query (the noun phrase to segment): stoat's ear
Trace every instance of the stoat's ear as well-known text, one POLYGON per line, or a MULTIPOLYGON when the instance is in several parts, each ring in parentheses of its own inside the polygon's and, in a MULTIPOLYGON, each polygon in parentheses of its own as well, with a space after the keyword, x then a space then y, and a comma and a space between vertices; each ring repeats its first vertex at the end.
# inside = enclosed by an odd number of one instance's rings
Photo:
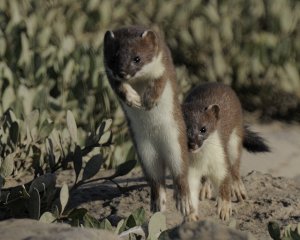
POLYGON ((105 33, 104 40, 104 44, 106 44, 110 42, 115 39, 115 36, 113 32, 112 31, 108 31, 105 33))
POLYGON ((219 115, 220 109, 218 105, 214 104, 213 105, 209 105, 209 106, 205 108, 205 111, 211 111, 213 113, 217 120, 219 119, 219 115))
POLYGON ((157 45, 157 36, 155 32, 151 30, 147 30, 145 31, 141 34, 141 38, 149 43, 152 43, 153 45, 157 45))

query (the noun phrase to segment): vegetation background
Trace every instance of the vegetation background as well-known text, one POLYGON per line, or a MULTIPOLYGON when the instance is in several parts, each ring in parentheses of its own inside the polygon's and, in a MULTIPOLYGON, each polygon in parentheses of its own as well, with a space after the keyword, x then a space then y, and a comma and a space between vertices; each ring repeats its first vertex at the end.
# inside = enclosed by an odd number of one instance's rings
POLYGON ((35 172, 35 178, 51 170, 49 155, 56 156, 54 165, 63 160, 66 152, 74 155, 77 146, 91 147, 91 136, 97 136, 97 142, 108 128, 113 132, 113 145, 110 141, 111 133, 107 134, 100 144, 107 143, 107 148, 96 149, 97 154, 105 155, 104 167, 114 167, 134 156, 126 125, 116 98, 108 84, 103 65, 103 36, 107 30, 130 24, 155 25, 160 27, 171 50, 176 67, 181 99, 188 90, 201 82, 216 81, 231 85, 239 95, 245 110, 256 113, 261 120, 279 119, 300 122, 300 2, 296 0, 191 0, 169 0, 165 1, 155 0, 144 1, 140 0, 87 0, 83 1, 65 0, 1 0, 0 5, 0 117, 0 143, 1 187, 7 177, 20 177, 23 170, 35 172), (49 152, 49 138, 54 144, 49 152), (14 166, 7 169, 7 162, 12 162, 14 166), (72 126, 76 128, 76 137, 72 131, 72 126), (69 122, 67 116, 68 109, 69 113, 69 122))

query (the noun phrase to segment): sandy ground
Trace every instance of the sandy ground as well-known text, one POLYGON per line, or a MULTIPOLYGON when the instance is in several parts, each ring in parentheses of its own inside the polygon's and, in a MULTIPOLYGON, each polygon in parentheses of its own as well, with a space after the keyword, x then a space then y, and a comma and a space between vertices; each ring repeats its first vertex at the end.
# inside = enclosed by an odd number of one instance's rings
MULTIPOLYGON (((267 226, 269 221, 277 221, 281 226, 285 226, 289 224, 295 225, 300 222, 300 187, 296 184, 294 180, 281 177, 273 177, 269 174, 264 174, 254 171, 242 178, 248 193, 248 199, 243 202, 237 202, 233 198, 233 214, 229 221, 221 221, 216 214, 216 199, 206 200, 199 202, 199 213, 202 220, 211 220, 244 231, 249 232, 257 239, 271 239, 268 233, 267 226)), ((69 207, 84 207, 95 217, 99 219, 108 218, 114 226, 122 218, 128 217, 136 208, 143 207, 146 211, 146 215, 149 219, 151 215, 150 211, 150 190, 143 178, 140 169, 137 168, 127 176, 117 180, 120 185, 128 187, 128 191, 121 193, 114 184, 110 182, 90 184, 82 187, 75 192, 69 207)), ((172 196, 173 193, 170 179, 168 180, 167 197, 167 211, 164 213, 167 220, 167 227, 172 228, 182 223, 183 219, 180 213, 175 209, 175 205, 172 196)), ((67 180, 64 176, 63 180, 67 180)))
POLYGON ((273 123, 265 125, 251 125, 251 129, 258 132, 266 139, 268 143, 271 148, 271 152, 264 154, 251 154, 245 151, 243 152, 241 170, 242 175, 246 174, 252 170, 257 170, 264 173, 269 173, 273 176, 282 176, 295 179, 300 182, 300 124, 289 125, 277 122, 273 122, 273 123))

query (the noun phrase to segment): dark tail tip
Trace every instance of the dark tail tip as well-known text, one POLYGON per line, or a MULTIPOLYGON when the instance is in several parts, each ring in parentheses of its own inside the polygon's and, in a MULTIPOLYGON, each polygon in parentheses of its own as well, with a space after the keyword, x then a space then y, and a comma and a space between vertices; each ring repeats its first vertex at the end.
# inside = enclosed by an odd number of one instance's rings
POLYGON ((254 132, 249 129, 249 126, 244 126, 244 132, 243 147, 248 151, 253 153, 262 152, 269 152, 271 151, 269 146, 266 143, 265 139, 258 135, 258 133, 254 132))

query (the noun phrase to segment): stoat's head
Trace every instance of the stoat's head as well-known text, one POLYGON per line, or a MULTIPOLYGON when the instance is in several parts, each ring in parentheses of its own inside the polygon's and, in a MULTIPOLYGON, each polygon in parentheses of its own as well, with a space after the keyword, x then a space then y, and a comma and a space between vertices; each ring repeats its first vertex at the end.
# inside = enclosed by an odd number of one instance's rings
POLYGON ((188 144, 188 148, 190 152, 195 153, 199 151, 204 142, 209 136, 213 132, 216 130, 219 118, 219 110, 220 110, 218 105, 211 105, 207 107, 202 107, 199 103, 195 102, 190 102, 192 103, 187 103, 183 104, 182 108, 187 129, 188 144))
POLYGON ((107 31, 104 38, 104 59, 106 70, 108 75, 117 81, 127 81, 138 78, 155 78, 159 77, 163 74, 164 68, 162 61, 162 54, 160 50, 158 35, 153 31, 143 27, 133 26, 131 27, 122 28, 114 31, 107 31))

